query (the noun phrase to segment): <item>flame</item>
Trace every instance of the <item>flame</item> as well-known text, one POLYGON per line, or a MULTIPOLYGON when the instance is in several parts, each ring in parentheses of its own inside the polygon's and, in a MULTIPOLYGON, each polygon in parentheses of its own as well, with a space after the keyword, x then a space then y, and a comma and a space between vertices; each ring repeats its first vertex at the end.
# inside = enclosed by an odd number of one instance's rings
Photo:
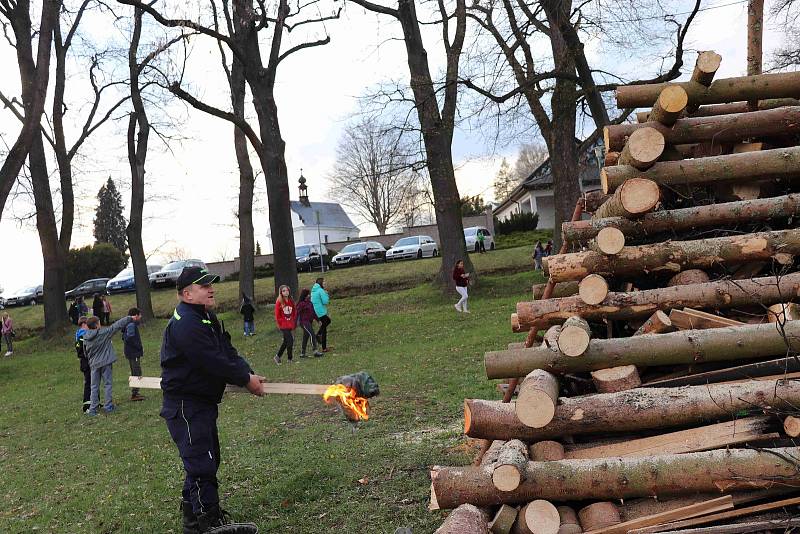
POLYGON ((369 417, 369 402, 367 398, 358 396, 356 390, 341 384, 334 384, 329 387, 322 396, 326 403, 331 404, 334 400, 339 402, 349 415, 353 415, 355 420, 367 420, 369 417))

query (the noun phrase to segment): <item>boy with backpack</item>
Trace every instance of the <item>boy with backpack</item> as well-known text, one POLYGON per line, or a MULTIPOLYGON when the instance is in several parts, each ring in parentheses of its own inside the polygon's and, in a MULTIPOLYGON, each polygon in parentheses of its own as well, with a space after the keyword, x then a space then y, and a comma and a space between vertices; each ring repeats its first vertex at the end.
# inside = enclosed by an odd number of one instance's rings
MULTIPOLYGON (((140 360, 143 355, 143 348, 138 329, 138 325, 141 318, 140 311, 135 307, 129 309, 128 314, 132 319, 123 332, 124 354, 129 363, 131 375, 141 377, 142 375, 140 360)), ((142 401, 146 398, 140 394, 139 388, 132 388, 130 401, 142 401)))
POLYGON ((82 413, 88 410, 90 403, 91 379, 91 372, 88 360, 86 356, 83 341, 83 337, 86 331, 87 316, 80 316, 77 320, 78 328, 75 334, 75 347, 77 356, 79 360, 80 369, 83 374, 84 378, 83 399, 81 411, 82 413))

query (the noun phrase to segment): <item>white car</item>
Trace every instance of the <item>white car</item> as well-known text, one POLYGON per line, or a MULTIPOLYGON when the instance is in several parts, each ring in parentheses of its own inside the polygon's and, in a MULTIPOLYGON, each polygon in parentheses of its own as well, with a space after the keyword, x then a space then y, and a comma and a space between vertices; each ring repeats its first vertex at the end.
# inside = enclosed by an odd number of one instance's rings
POLYGON ((477 237, 477 233, 480 229, 484 237, 484 246, 486 250, 495 250, 495 244, 493 238, 488 230, 484 227, 477 227, 464 228, 464 236, 467 250, 472 251, 479 252, 479 243, 477 237))
POLYGON ((413 258, 434 257, 438 255, 438 246, 430 236, 417 236, 401 238, 386 252, 386 259, 389 260, 407 258, 413 258))

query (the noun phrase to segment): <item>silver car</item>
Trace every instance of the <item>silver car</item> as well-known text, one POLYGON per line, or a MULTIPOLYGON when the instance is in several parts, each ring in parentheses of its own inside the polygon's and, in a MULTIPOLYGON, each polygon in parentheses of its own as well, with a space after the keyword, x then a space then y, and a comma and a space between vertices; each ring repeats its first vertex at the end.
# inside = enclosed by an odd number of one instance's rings
POLYGON ((180 274, 185 267, 200 267, 206 269, 205 263, 197 259, 189 259, 170 262, 160 270, 149 275, 150 286, 155 289, 165 287, 175 287, 178 278, 180 274))
POLYGON ((40 302, 43 302, 43 285, 33 286, 21 289, 10 295, 5 298, 5 306, 7 307, 29 305, 34 305, 40 302))
POLYGON ((438 255, 438 244, 429 236, 421 236, 416 236, 401 238, 386 252, 386 257, 387 261, 396 259, 413 258, 434 257, 438 255))

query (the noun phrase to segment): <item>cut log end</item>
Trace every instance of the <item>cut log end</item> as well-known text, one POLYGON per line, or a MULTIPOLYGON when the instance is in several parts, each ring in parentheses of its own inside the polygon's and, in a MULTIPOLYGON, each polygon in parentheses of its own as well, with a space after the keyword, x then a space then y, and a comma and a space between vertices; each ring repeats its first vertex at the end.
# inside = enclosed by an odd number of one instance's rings
POLYGON ((800 319, 800 307, 795 303, 781 303, 770 306, 767 311, 767 320, 771 323, 776 323, 783 324, 787 321, 796 320, 800 319))
POLYGON ((609 502, 598 502, 582 508, 578 513, 579 520, 582 528, 586 531, 591 531, 620 523, 621 519, 619 511, 613 503, 609 502))
POLYGON ((785 433, 789 436, 793 438, 800 436, 800 418, 793 416, 787 416, 784 421, 783 426, 785 433))
POLYGON ((692 76, 692 80, 705 86, 709 86, 713 80, 713 78, 720 66, 722 58, 720 55, 713 51, 703 51, 698 54, 698 56, 692 76))
POLYGON ((627 165, 631 165, 640 170, 645 170, 652 166, 659 159, 663 153, 666 145, 664 135, 659 131, 651 127, 644 127, 636 130, 631 134, 618 159, 618 164, 627 165))
POLYGON ((688 269, 673 276, 668 282, 667 286, 675 286, 697 284, 706 283, 710 281, 709 276, 704 271, 697 269, 688 269))
POLYGON ((625 236, 619 229, 612 227, 606 227, 599 231, 595 239, 597 249, 604 254, 609 255, 615 255, 622 251, 625 245, 625 236))
POLYGON ((649 121, 659 122, 667 126, 672 126, 677 120, 688 104, 688 95, 685 89, 679 85, 667 85, 661 92, 658 97, 648 118, 649 121))
POLYGON ((508 534, 511 530, 518 514, 518 508, 504 504, 498 509, 494 517, 494 518, 489 525, 489 531, 493 534, 508 534))
POLYGON ((594 383, 599 393, 610 393, 632 389, 641 385, 641 380, 636 367, 632 365, 628 365, 593 371, 591 375, 594 383))
POLYGON ((565 451, 563 446, 560 442, 554 441, 547 440, 534 443, 529 448, 531 460, 536 461, 558 461, 565 458, 565 451))
POLYGON ((509 465, 502 465, 495 468, 492 475, 492 481, 494 485, 498 490, 508 492, 517 489, 522 481, 522 477, 519 471, 515 466, 509 465))
POLYGON ((558 506, 557 508, 560 518, 560 525, 558 534, 579 534, 584 531, 580 526, 579 521, 575 512, 570 506, 558 506))
POLYGON ((559 386, 557 378, 552 374, 540 369, 536 369, 527 375, 520 387, 520 391, 515 406, 516 417, 525 425, 534 428, 541 428, 545 426, 553 419, 558 398, 559 386))
POLYGON ((551 502, 544 500, 534 500, 523 507, 518 516, 514 532, 520 534, 557 534, 561 523, 559 514, 557 509, 551 502))
POLYGON ((579 284, 579 290, 578 292, 581 299, 586 305, 595 305, 601 303, 607 296, 609 291, 608 284, 602 276, 594 274, 592 274, 582 279, 579 284))
POLYGON ((578 316, 574 316, 567 319, 567 321, 563 324, 558 336, 558 348, 561 353, 571 357, 578 357, 585 353, 588 348, 591 338, 591 331, 587 322, 578 316))

